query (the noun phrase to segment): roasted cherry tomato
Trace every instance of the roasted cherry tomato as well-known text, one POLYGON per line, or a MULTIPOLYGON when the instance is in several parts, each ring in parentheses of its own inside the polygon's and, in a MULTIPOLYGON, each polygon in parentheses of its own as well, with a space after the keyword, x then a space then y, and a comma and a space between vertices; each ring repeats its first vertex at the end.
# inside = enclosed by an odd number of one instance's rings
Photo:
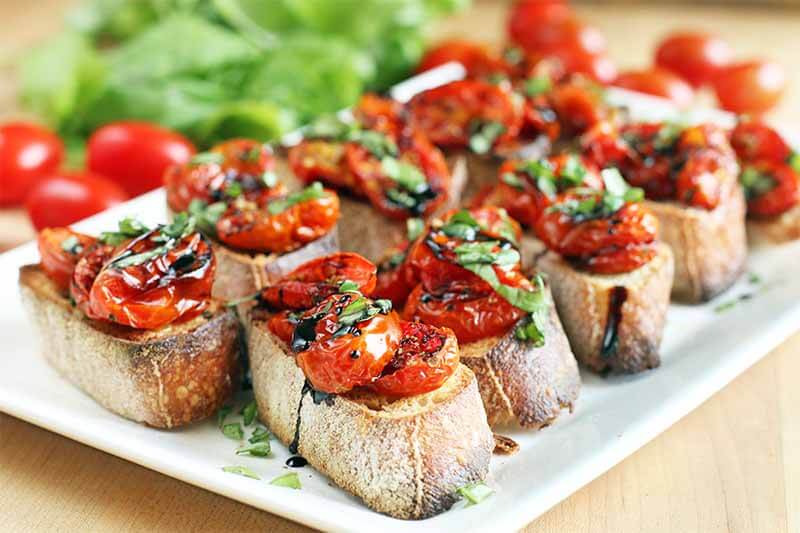
POLYGON ((615 86, 668 99, 681 108, 691 104, 694 98, 694 92, 691 86, 677 75, 665 69, 654 68, 649 70, 629 71, 621 73, 612 84, 615 86))
POLYGON ((468 78, 491 78, 495 76, 509 77, 511 73, 511 66, 504 61, 502 57, 492 52, 487 45, 464 40, 455 39, 441 42, 426 52, 417 68, 417 72, 422 72, 450 62, 459 62, 466 68, 468 78))
POLYGON ((94 246, 89 248, 78 261, 75 267, 70 284, 70 295, 76 306, 79 309, 88 316, 93 316, 90 307, 90 298, 93 285, 97 277, 106 263, 114 257, 115 247, 107 244, 98 243, 94 246))
POLYGON ((37 242, 40 255, 42 268, 51 280, 64 292, 68 291, 75 267, 79 260, 97 240, 93 237, 79 233, 65 227, 45 228, 38 234, 37 242))
MULTIPOLYGON (((658 231, 658 219, 642 205, 637 203, 627 203, 609 216, 584 219, 559 209, 546 210, 536 223, 536 234, 548 247, 592 272, 602 274, 615 274, 629 272, 645 264, 656 255, 653 245, 658 231)), ((563 206, 573 202, 594 201, 598 203, 603 201, 602 192, 568 192, 560 194, 554 205, 563 206)))
POLYGON ((26 201, 26 209, 34 227, 38 230, 47 227, 65 226, 95 214, 127 200, 128 196, 117 184, 102 177, 88 173, 60 172, 42 180, 31 190, 26 201))
POLYGON ((402 308, 409 294, 413 288, 413 275, 407 273, 407 263, 405 260, 410 244, 406 242, 389 253, 385 260, 380 263, 378 267, 377 282, 373 295, 379 298, 383 298, 391 300, 395 308, 402 308))
POLYGON ((551 53, 561 50, 573 50, 588 54, 600 54, 606 52, 606 40, 598 29, 586 24, 575 18, 564 2, 530 0, 517 3, 510 12, 508 28, 510 40, 531 52, 551 53))
POLYGON ((271 331, 288 343, 296 354, 296 362, 316 390, 337 394, 347 392, 358 386, 366 385, 378 378, 386 365, 390 362, 400 343, 402 333, 399 318, 395 312, 379 313, 351 325, 341 323, 341 317, 349 313, 349 306, 358 305, 358 301, 364 301, 366 305, 374 305, 370 300, 351 293, 333 295, 305 312, 298 318, 291 318, 287 310, 271 317, 269 324, 271 331), (287 328, 285 321, 295 321, 294 328, 287 328), (292 338, 286 338, 286 332, 292 330, 292 338))
POLYGON ((747 212, 749 216, 762 217, 768 217, 780 215, 795 206, 800 200, 800 176, 797 171, 787 164, 770 160, 761 160, 750 163, 743 167, 740 177, 748 202, 747 212))
MULTIPOLYGON (((140 329, 157 329, 178 320, 187 320, 197 315, 208 307, 215 268, 215 261, 210 245, 202 235, 196 232, 180 237, 174 245, 162 253, 158 253, 159 248, 164 245, 164 236, 158 227, 120 247, 102 267, 91 285, 86 313, 90 318, 112 322, 140 329)), ((76 268, 76 276, 81 263, 92 255, 87 253, 76 268)))
POLYGON ((520 161, 508 160, 501 165, 498 175, 498 182, 489 193, 482 198, 482 204, 503 207, 514 220, 528 227, 533 227, 539 216, 550 204, 557 193, 573 187, 587 187, 602 190, 604 186, 599 173, 594 165, 576 156, 564 154, 539 161, 520 161))
POLYGON ((287 309, 299 310, 311 308, 327 297, 338 292, 342 282, 349 281, 355 283, 357 290, 366 295, 371 295, 376 287, 376 266, 358 254, 347 252, 342 252, 315 259, 303 264, 276 283, 264 289, 259 298, 272 308, 280 310, 287 309))
POLYGON ((696 88, 712 80, 716 73, 731 62, 733 55, 732 48, 724 41, 711 35, 703 33, 686 33, 682 32, 670 35, 659 44, 656 53, 655 62, 658 67, 674 72, 696 88))
POLYGON ((619 167, 623 161, 631 160, 632 150, 630 146, 620 135, 617 127, 611 121, 602 120, 589 129, 580 137, 579 142, 583 156, 600 168, 613 167, 619 167))
POLYGON ((441 329, 418 322, 402 321, 401 326, 401 339, 399 345, 392 358, 384 368, 379 378, 368 385, 369 389, 380 394, 393 397, 403 397, 426 393, 437 389, 453 374, 459 364, 458 345, 456 337, 452 331, 445 328, 441 329))
POLYGON ((515 101, 512 92, 506 87, 479 80, 461 80, 428 90, 414 96, 408 104, 412 127, 422 130, 435 145, 451 148, 469 147, 478 152, 486 152, 515 138, 522 124, 523 112, 522 105, 515 101))
POLYGON ((344 157, 346 145, 342 143, 325 140, 305 140, 297 145, 290 148, 288 154, 289 165, 294 174, 307 184, 316 181, 320 181, 328 185, 353 191, 355 187, 355 177, 345 168, 344 157))
POLYGON ((197 199, 207 203, 232 200, 241 196, 249 200, 258 201, 262 195, 277 195, 285 193, 284 184, 276 183, 274 155, 270 147, 258 141, 246 139, 233 139, 217 145, 208 152, 183 165, 174 165, 167 170, 164 179, 167 192, 167 203, 175 213, 187 210, 192 200, 197 199))
POLYGON ((698 151, 689 157, 677 175, 675 186, 677 199, 687 205, 712 211, 719 204, 721 193, 721 186, 719 173, 722 169, 720 158, 718 153, 710 149, 698 151))
POLYGON ((591 128, 600 121, 607 118, 608 110, 603 102, 601 93, 597 87, 587 80, 575 79, 568 82, 556 85, 550 94, 550 101, 553 108, 565 133, 572 135, 580 134, 591 128))
POLYGON ((731 137, 731 144, 736 152, 738 158, 745 161, 766 160, 777 162, 787 162, 792 155, 793 151, 778 132, 760 120, 740 120, 732 132, 731 137))
POLYGON ((339 198, 333 191, 324 190, 320 196, 294 203, 277 212, 271 212, 272 207, 285 199, 270 196, 268 202, 252 202, 245 199, 233 201, 216 223, 217 238, 225 244, 237 249, 270 253, 285 253, 296 249, 329 233, 337 223, 339 216, 339 198))
POLYGON ((34 124, 15 122, 0 125, 0 206, 5 206, 21 204, 25 199, 30 189, 41 179, 57 171, 64 157, 64 146, 60 139, 50 131, 34 124))
POLYGON ((786 87, 787 82, 785 71, 779 64, 767 61, 754 61, 728 66, 717 73, 712 80, 715 92, 722 108, 739 114, 759 115, 773 108, 779 101, 786 87))
POLYGON ((373 93, 368 93, 363 95, 353 110, 353 114, 356 121, 364 128, 381 132, 395 137, 399 135, 403 125, 403 107, 401 103, 394 99, 381 97, 373 93))
POLYGON ((491 337, 503 335, 524 316, 525 312, 512 305, 484 283, 455 283, 446 289, 442 288, 436 292, 430 292, 420 283, 409 296, 403 312, 404 319, 417 320, 439 327, 452 329, 460 343, 464 344, 491 337))
POLYGON ((568 48, 554 51, 547 56, 560 62, 563 70, 568 73, 573 74, 579 74, 603 85, 607 85, 617 78, 618 74, 617 68, 615 64, 607 54, 591 54, 580 50, 576 50, 568 48))

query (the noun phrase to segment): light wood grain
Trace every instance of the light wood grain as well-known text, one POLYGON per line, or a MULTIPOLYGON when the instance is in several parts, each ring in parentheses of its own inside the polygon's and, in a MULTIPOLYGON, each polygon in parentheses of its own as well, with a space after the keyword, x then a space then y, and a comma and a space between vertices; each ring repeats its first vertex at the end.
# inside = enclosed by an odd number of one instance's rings
MULTIPOLYGON (((800 531, 800 388, 795 383, 800 372, 800 333, 656 439, 525 528, 525 532, 635 532, 800 531)), ((0 416, 0 529, 11 531, 91 530, 156 531, 296 531, 305 529, 282 519, 172 479, 4 415, 0 416)), ((790 71, 794 84, 774 118, 785 123, 800 123, 800 53, 798 35, 800 16, 796 11, 759 11, 721 7, 605 5, 583 5, 578 10, 606 32, 613 57, 624 67, 645 65, 655 41, 669 29, 680 27, 708 27, 728 38, 742 55, 765 56, 781 61, 790 71)), ((33 2, 0 1, 0 20, 4 20, 4 31, 0 36, 0 51, 19 50, 57 28, 66 3, 62 0, 33 2)), ((443 25, 437 36, 462 34, 491 41, 498 39, 503 26, 503 5, 481 2, 470 11, 443 25)), ((0 114, 10 109, 8 85, 0 82, 0 114)))

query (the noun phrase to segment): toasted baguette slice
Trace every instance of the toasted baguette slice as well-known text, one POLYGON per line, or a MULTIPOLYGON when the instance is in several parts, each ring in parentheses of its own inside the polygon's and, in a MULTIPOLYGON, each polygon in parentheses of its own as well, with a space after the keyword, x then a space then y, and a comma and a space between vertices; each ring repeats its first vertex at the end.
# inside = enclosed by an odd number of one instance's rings
MULTIPOLYGON (((343 193, 340 196, 341 222, 338 226, 340 249, 358 253, 373 262, 379 261, 387 248, 396 245, 406 237, 407 233, 405 221, 391 219, 383 215, 365 200, 350 197, 343 193)), ((462 195, 467 180, 466 161, 461 157, 448 160, 448 165, 451 170, 451 185, 447 199, 431 216, 435 217, 461 205, 462 195)))
MULTIPOLYGON (((538 429, 553 422, 564 408, 572 409, 577 398, 581 383, 577 364, 555 309, 552 304, 546 325, 544 346, 537 348, 532 343, 516 339, 514 327, 505 335, 463 345, 461 351, 461 361, 475 373, 490 426, 512 425, 532 429, 538 429)), ((548 290, 547 299, 551 298, 548 290)))
POLYGON ((181 426, 213 415, 230 396, 240 379, 239 348, 239 325, 233 312, 221 306, 214 306, 201 316, 184 323, 173 325, 154 331, 137 330, 119 325, 88 319, 63 296, 38 265, 27 265, 20 268, 19 281, 23 303, 41 338, 43 356, 65 378, 109 410, 126 418, 158 428, 169 428, 181 426))
POLYGON ((630 273, 617 275, 596 275, 577 270, 555 252, 548 252, 537 261, 537 268, 548 275, 558 311, 573 350, 579 362, 598 372, 609 370, 617 372, 634 373, 657 367, 660 363, 659 349, 669 301, 674 269, 673 256, 669 247, 662 243, 658 247, 658 253, 649 263, 630 273))
POLYGON ((748 217, 746 225, 748 241, 751 245, 758 246, 784 243, 795 240, 800 239, 800 205, 797 205, 787 211, 774 217, 764 218, 756 218, 748 217))
POLYGON ((333 396, 326 402, 315 403, 311 395, 304 393, 305 378, 285 344, 270 332, 264 321, 254 320, 249 345, 253 385, 260 418, 283 443, 288 445, 297 437, 298 452, 312 465, 341 487, 362 499, 372 509, 400 519, 422 519, 445 511, 457 500, 456 491, 460 486, 486 479, 494 443, 481 402, 474 374, 463 365, 436 391, 409 398, 392 401, 372 394, 333 396))
POLYGON ((676 300, 688 303, 705 302, 731 286, 744 270, 747 253, 745 222, 746 206, 743 193, 735 180, 726 180, 720 204, 712 211, 689 207, 673 202, 663 202, 645 201, 646 206, 659 218, 659 239, 671 247, 675 257, 675 277, 671 296, 676 300))
POLYGON ((229 301, 245 297, 256 292, 280 279, 300 265, 315 258, 339 251, 339 241, 336 227, 326 235, 294 251, 283 254, 254 254, 234 250, 215 241, 213 245, 214 253, 217 260, 217 268, 212 290, 212 297, 225 301, 229 301))

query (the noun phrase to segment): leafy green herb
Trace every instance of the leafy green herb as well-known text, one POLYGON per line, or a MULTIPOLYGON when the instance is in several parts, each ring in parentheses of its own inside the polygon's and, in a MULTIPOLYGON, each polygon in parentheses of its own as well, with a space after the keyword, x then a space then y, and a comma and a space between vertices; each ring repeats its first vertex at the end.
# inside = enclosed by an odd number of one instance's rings
POLYGON ((273 479, 270 483, 272 485, 289 488, 297 490, 301 489, 300 481, 297 473, 293 472, 289 472, 273 479))
POLYGON ((127 255, 123 254, 109 263, 109 268, 122 269, 128 268, 128 267, 141 265, 150 260, 166 253, 171 249, 171 246, 165 244, 138 254, 131 254, 127 255))
POLYGON ((541 76, 535 76, 527 79, 524 83, 524 92, 529 97, 534 97, 549 92, 552 88, 552 82, 548 76, 543 75, 541 76))
POLYGON ((424 231, 425 225, 424 221, 420 218, 413 217, 406 220, 406 230, 407 240, 410 242, 416 240, 422 233, 424 231))
POLYGON ((524 52, 518 47, 507 47, 503 52, 503 58, 509 63, 514 65, 519 64, 524 60, 525 56, 524 52))
POLYGON ((457 246, 454 250, 457 256, 457 260, 460 265, 465 266, 473 264, 493 264, 503 266, 512 265, 520 262, 520 256, 518 250, 511 248, 502 248, 500 241, 484 241, 480 242, 466 242, 457 246))
POLYGON ((506 172, 501 176, 501 180, 505 183, 519 190, 523 190, 524 184, 523 180, 516 175, 515 173, 511 172, 506 172))
POLYGON ((321 182, 315 182, 301 191, 289 195, 284 198, 274 200, 268 204, 267 209, 270 214, 276 215, 297 204, 322 198, 325 194, 321 182))
POLYGON ((745 195, 748 200, 758 197, 772 190, 776 185, 775 180, 770 176, 751 166, 746 166, 740 174, 740 182, 744 189, 745 195))
POLYGON ((239 422, 231 423, 222 425, 222 431, 225 436, 231 439, 236 440, 242 440, 244 436, 243 428, 239 422))
POLYGON ((243 416, 243 421, 245 426, 250 426, 256 418, 257 412, 257 404, 255 400, 250 401, 240 412, 243 416))
POLYGON ((566 187, 576 187, 582 185, 584 182, 585 177, 588 172, 587 168, 582 163, 579 157, 573 154, 567 158, 559 173, 559 179, 567 182, 566 187))
POLYGON ((253 479, 260 480, 261 478, 253 471, 249 468, 244 466, 227 466, 222 468, 223 472, 231 473, 239 475, 253 479))
POLYGON ((373 155, 378 158, 392 157, 398 155, 398 149, 394 141, 386 135, 378 131, 359 129, 351 129, 348 133, 346 140, 356 142, 360 144, 365 148, 373 155))
POLYGON ((670 150, 677 140, 685 126, 679 123, 669 122, 661 126, 653 141, 653 147, 659 151, 666 151, 670 150))
POLYGON ((257 299, 260 295, 260 291, 243 297, 225 302, 226 307, 236 307, 241 304, 249 301, 253 301, 257 299))
POLYGON ((412 195, 407 192, 400 189, 388 189, 386 193, 387 198, 393 202, 409 210, 415 208, 417 205, 417 201, 412 195))
POLYGON ((236 198, 240 196, 243 191, 242 187, 240 183, 234 181, 227 186, 224 191, 225 196, 232 198, 236 198))
POLYGON ((788 159, 788 163, 796 172, 800 172, 800 153, 796 152, 792 152, 788 159))
POLYGON ((232 411, 233 408, 230 406, 222 406, 217 413, 217 424, 220 429, 222 429, 226 418, 232 411))
POLYGON ((506 128, 502 123, 493 121, 475 121, 471 128, 472 133, 469 140, 470 149, 477 154, 484 154, 489 152, 497 139, 505 132, 506 128))
POLYGON ((469 241, 474 240, 481 229, 479 224, 467 210, 460 210, 452 215, 445 225, 443 225, 440 229, 444 234, 450 237, 458 238, 469 241))
MULTIPOLYGON (((515 330, 515 337, 520 340, 532 342, 535 347, 540 347, 544 345, 545 341, 545 330, 548 311, 546 306, 542 305, 530 314, 515 330)), ((536 287, 538 293, 544 294, 544 281, 541 275, 537 274, 532 280, 536 287)))
POLYGON ((190 161, 190 165, 198 166, 201 165, 212 164, 221 165, 224 161, 224 155, 220 153, 208 151, 209 152, 200 152, 196 154, 192 157, 190 161))
POLYGON ((79 240, 76 236, 72 235, 65 239, 61 242, 61 246, 62 250, 68 253, 75 255, 81 252, 83 248, 80 244, 79 240))
POLYGON ((194 232, 196 224, 196 220, 186 212, 182 212, 175 216, 172 223, 166 225, 161 228, 161 234, 170 239, 180 239, 194 232))
POLYGON ((721 303, 714 307, 714 312, 719 314, 727 311, 733 308, 739 303, 738 299, 721 303))
POLYGON ((413 193, 421 193, 428 187, 425 175, 414 165, 390 156, 384 156, 381 161, 381 168, 384 174, 396 182, 404 189, 413 193))
POLYGON ((373 300, 360 296, 344 307, 338 317, 338 321, 340 328, 334 335, 345 333, 350 327, 360 322, 367 320, 380 313, 385 314, 392 310, 391 301, 383 299, 373 300))
POLYGON ((271 451, 271 447, 268 440, 262 440, 240 448, 235 451, 236 455, 248 455, 256 457, 266 457, 270 455, 271 451))
POLYGON ((339 293, 352 292, 359 292, 359 285, 351 280, 345 280, 340 283, 339 288, 339 293))
POLYGON ((151 230, 135 218, 127 217, 118 222, 118 231, 114 232, 102 232, 99 238, 100 242, 114 246, 117 246, 128 240, 142 235, 151 230))
POLYGON ((757 284, 762 282, 762 279, 760 275, 754 272, 750 272, 748 275, 748 282, 752 284, 757 284))
POLYGON ((475 505, 483 501, 495 492, 481 481, 458 488, 456 492, 468 502, 468 506, 475 505))
POLYGON ((262 176, 262 181, 267 188, 272 188, 276 186, 278 182, 278 178, 276 173, 272 171, 266 171, 262 176))
POLYGON ((253 432, 251 437, 247 441, 252 444, 259 442, 266 441, 270 440, 271 436, 269 432, 266 428, 261 427, 257 427, 253 432))
POLYGON ((211 236, 216 236, 216 225, 219 219, 227 209, 227 205, 223 202, 219 202, 208 204, 199 199, 195 198, 189 203, 188 212, 195 219, 197 227, 204 233, 211 236))

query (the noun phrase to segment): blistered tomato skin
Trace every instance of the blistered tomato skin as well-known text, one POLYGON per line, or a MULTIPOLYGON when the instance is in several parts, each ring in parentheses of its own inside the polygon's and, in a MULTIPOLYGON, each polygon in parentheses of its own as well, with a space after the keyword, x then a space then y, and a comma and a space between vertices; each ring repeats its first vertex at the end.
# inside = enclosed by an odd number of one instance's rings
POLYGON ((205 162, 197 162, 171 166, 167 171, 164 178, 168 204, 173 211, 178 212, 187 210, 192 200, 197 199, 210 203, 226 200, 226 191, 235 183, 241 190, 240 195, 249 200, 257 201, 264 195, 274 195, 285 194, 285 187, 281 183, 269 188, 264 179, 264 175, 275 170, 275 158, 269 146, 255 140, 243 139, 233 139, 212 147, 209 153, 219 156, 219 160, 211 159, 205 162))
POLYGON ((379 378, 368 385, 369 389, 377 393, 392 397, 403 397, 426 393, 438 389, 454 372, 459 364, 458 345, 455 334, 446 328, 438 328, 418 322, 401 322, 402 337, 400 343, 391 360, 384 368, 379 378))
POLYGON ((330 297, 302 314, 292 329, 281 323, 291 319, 285 312, 275 315, 268 321, 271 331, 290 344, 296 355, 297 364, 316 390, 334 394, 346 393, 356 387, 369 384, 378 377, 392 358, 399 345, 401 337, 400 320, 396 313, 379 314, 351 326, 346 333, 334 335, 340 328, 339 316, 344 308, 353 301, 353 294, 337 294, 330 297), (293 331, 291 340, 284 337, 289 330, 293 331), (298 343, 299 336, 305 339, 298 343), (312 339, 305 336, 310 332, 312 339))
POLYGON ((765 192, 748 198, 747 208, 748 216, 755 217, 770 217, 777 216, 789 210, 800 202, 800 174, 790 166, 784 163, 767 160, 761 160, 749 164, 743 168, 743 172, 752 169, 764 176, 772 182, 772 188, 765 192))
POLYGON ((115 250, 114 246, 98 243, 97 245, 90 248, 81 258, 77 263, 73 272, 70 284, 70 295, 76 306, 79 309, 86 315, 92 317, 92 312, 90 308, 90 294, 95 280, 106 263, 113 257, 115 250))
POLYGON ((342 252, 315 259, 303 264, 276 283, 264 289, 259 298, 272 309, 281 310, 287 309, 298 310, 311 308, 324 299, 338 292, 342 282, 348 281, 353 282, 362 294, 371 295, 376 286, 376 267, 368 260, 357 254, 349 252, 342 252))
MULTIPOLYGON (((217 238, 225 244, 234 248, 251 251, 270 253, 286 253, 318 239, 331 231, 336 224, 340 215, 338 195, 326 189, 322 197, 304 201, 288 207, 280 213, 272 214, 267 209, 268 202, 259 203, 234 201, 217 222, 216 227, 217 238)), ((275 199, 270 196, 269 200, 275 199)))
POLYGON ((153 230, 114 251, 113 255, 102 267, 91 285, 86 313, 90 318, 112 322, 138 329, 154 330, 179 320, 187 320, 199 314, 208 306, 215 267, 215 260, 209 244, 199 233, 192 233, 184 237, 172 248, 163 254, 144 260, 139 264, 128 266, 116 266, 123 258, 151 251, 160 244, 153 241, 159 230, 153 230))
MULTIPOLYGON (((536 225, 536 234, 548 247, 567 258, 575 261, 577 265, 591 272, 602 274, 616 274, 629 272, 642 266, 651 260, 656 254, 654 244, 658 231, 658 219, 642 205, 637 203, 628 203, 608 217, 577 221, 571 215, 555 210, 549 210, 540 217, 536 225)), ((571 199, 575 198, 575 193, 566 192, 559 196, 554 205, 563 204, 571 199)))
POLYGON ((778 132, 759 120, 748 120, 738 122, 731 135, 731 144, 739 158, 745 161, 768 160, 776 162, 786 162, 792 154, 792 150, 778 132))
POLYGON ((288 154, 289 165, 293 173, 305 183, 309 184, 315 181, 320 181, 335 188, 343 188, 351 190, 355 188, 355 179, 352 173, 348 172, 344 164, 345 144, 333 142, 326 140, 305 140, 297 145, 290 148, 288 154))
POLYGON ((442 42, 426 52, 417 68, 417 73, 429 70, 449 62, 459 62, 466 68, 468 78, 487 78, 498 75, 507 76, 511 74, 511 67, 500 57, 493 53, 488 46, 464 40, 455 39, 442 42))
POLYGON ((46 228, 40 232, 37 238, 37 243, 41 259, 42 268, 51 280, 64 292, 68 291, 75 267, 82 256, 89 251, 96 241, 94 237, 75 232, 68 228, 61 227, 59 228, 46 228))
POLYGON ((22 203, 33 186, 41 179, 57 171, 64 158, 64 144, 53 132, 38 125, 20 122, 12 122, 0 125, 0 206, 18 205, 22 203))

